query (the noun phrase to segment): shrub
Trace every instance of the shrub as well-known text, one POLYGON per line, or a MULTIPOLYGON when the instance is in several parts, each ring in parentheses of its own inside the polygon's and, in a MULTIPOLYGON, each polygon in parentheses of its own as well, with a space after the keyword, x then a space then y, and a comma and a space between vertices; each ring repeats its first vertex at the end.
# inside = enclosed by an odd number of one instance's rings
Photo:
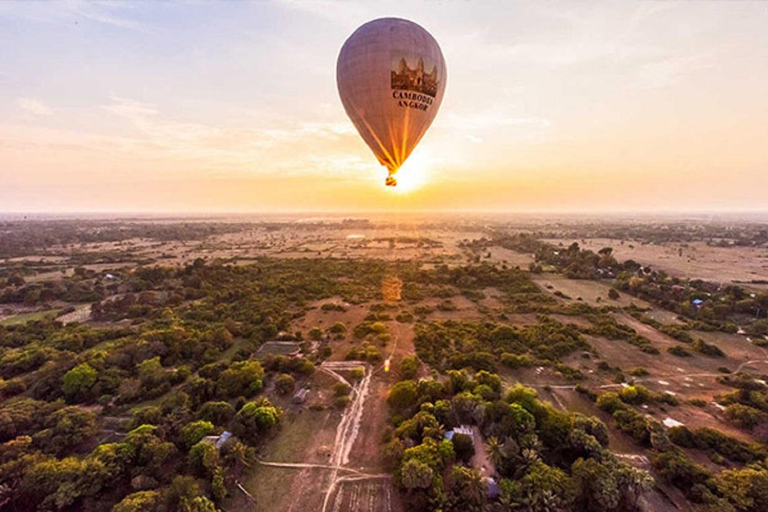
POLYGON ((334 392, 334 396, 338 397, 343 396, 348 396, 351 392, 352 388, 348 385, 342 382, 340 382, 335 384, 333 388, 334 392))
POLYGON ((676 345, 667 349, 668 353, 680 357, 691 357, 691 353, 689 352, 684 348, 678 345, 676 345))
POLYGON ((533 359, 528 355, 524 354, 520 355, 504 352, 501 356, 501 363, 506 366, 513 369, 523 367, 531 367, 534 363, 533 359))
POLYGON ((340 396, 335 396, 334 399, 334 403, 337 407, 341 408, 345 408, 351 401, 351 397, 347 395, 344 395, 340 396))
POLYGON ((715 357, 724 357, 725 355, 721 349, 715 345, 707 343, 701 339, 697 339, 697 340, 693 342, 692 347, 694 350, 703 354, 715 357))
POLYGON ((294 391, 295 385, 295 379, 289 374, 283 373, 276 379, 275 384, 275 389, 278 394, 282 395, 286 395, 294 391))
POLYGON ((624 402, 620 398, 618 394, 614 392, 607 392, 600 395, 597 399, 596 404, 600 409, 612 414, 616 411, 624 408, 625 406, 624 402))
POLYGON ((629 404, 641 404, 649 402, 652 400, 652 394, 648 389, 641 385, 635 385, 623 387, 619 395, 622 401, 629 404))
POLYGON ((357 381, 361 380, 364 377, 365 373, 365 369, 361 365, 350 370, 350 375, 351 379, 357 381))
POLYGON ((737 426, 741 428, 749 429, 755 426, 764 419, 764 414, 760 411, 752 407, 737 403, 726 406, 725 413, 726 418, 737 426))
POLYGON ((347 330, 346 326, 343 322, 338 321, 333 324, 329 330, 330 333, 335 334, 345 334, 347 330))

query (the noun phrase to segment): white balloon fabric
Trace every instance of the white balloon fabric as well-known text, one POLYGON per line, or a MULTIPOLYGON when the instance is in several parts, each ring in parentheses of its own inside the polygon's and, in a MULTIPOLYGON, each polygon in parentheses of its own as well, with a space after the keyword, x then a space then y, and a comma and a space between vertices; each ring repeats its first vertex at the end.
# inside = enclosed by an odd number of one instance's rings
POLYGON ((411 153, 433 121, 443 98, 447 78, 445 61, 437 41, 424 28, 410 21, 396 18, 382 18, 367 23, 358 28, 343 45, 337 61, 337 84, 342 103, 347 114, 380 163, 388 168, 389 174, 386 185, 396 186, 395 174, 411 153))

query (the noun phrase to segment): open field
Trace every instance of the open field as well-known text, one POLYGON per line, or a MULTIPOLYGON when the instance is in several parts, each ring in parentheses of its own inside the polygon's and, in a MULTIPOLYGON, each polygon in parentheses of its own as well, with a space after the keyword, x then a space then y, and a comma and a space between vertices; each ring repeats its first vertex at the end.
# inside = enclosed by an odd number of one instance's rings
POLYGON ((597 251, 604 247, 612 247, 614 256, 621 260, 632 259, 642 264, 664 270, 673 276, 700 279, 722 283, 742 283, 757 288, 765 289, 768 284, 756 284, 751 281, 768 279, 768 249, 753 247, 714 247, 698 242, 651 244, 628 240, 606 239, 588 239, 547 239, 552 243, 567 246, 574 242, 578 243, 584 248, 597 251))
MULTIPOLYGON (((754 343, 762 337, 691 326, 684 317, 622 291, 617 299, 609 299, 612 280, 571 279, 550 269, 534 274, 527 272, 534 256, 492 245, 481 251, 471 241, 489 237, 490 227, 477 223, 456 228, 439 222, 350 226, 330 223, 283 222, 273 225, 256 223, 200 237, 165 240, 136 236, 121 240, 52 245, 0 262, 0 270, 20 284, 7 285, 0 327, 13 328, 48 321, 70 306, 71 311, 58 317, 60 332, 88 329, 118 330, 144 350, 158 350, 161 372, 172 376, 182 365, 191 369, 189 379, 167 383, 155 393, 142 387, 142 374, 131 367, 114 393, 121 401, 88 397, 81 407, 104 418, 101 433, 113 441, 124 439, 135 415, 165 407, 202 374, 213 380, 218 371, 195 361, 165 363, 168 352, 157 343, 168 324, 192 330, 214 325, 221 330, 204 333, 207 361, 225 367, 248 361, 313 361, 315 371, 305 374, 286 367, 268 369, 259 394, 280 410, 279 426, 254 442, 256 457, 236 479, 221 507, 227 511, 400 511, 409 509, 382 450, 400 421, 388 401, 391 388, 401 380, 401 363, 416 352, 415 337, 424 325, 511 327, 519 333, 554 324, 578 335, 583 344, 551 360, 537 357, 532 345, 550 345, 548 330, 522 345, 510 344, 492 351, 489 363, 507 388, 522 382, 557 410, 598 416, 606 424, 610 450, 624 462, 655 475, 658 486, 641 498, 643 510, 694 510, 681 490, 661 479, 652 464, 650 451, 616 426, 613 418, 588 397, 641 384, 654 397, 675 397, 666 402, 657 398, 631 406, 649 421, 698 429, 707 427, 746 443, 765 442, 761 428, 747 429, 734 424, 719 401, 735 389, 720 378, 740 371, 761 381, 768 372, 768 351, 754 343), (680 327, 692 338, 718 347, 725 355, 705 355, 658 329, 680 327), (502 352, 528 349, 532 363, 513 368, 502 363, 502 352), (598 318, 613 320, 624 338, 594 331, 598 318), (186 277, 197 269, 215 268, 202 288, 186 277), (277 380, 291 373, 292 391, 279 393, 277 380), (304 401, 296 402, 293 395, 297 389, 308 388, 304 401), (498 280, 519 271, 519 281, 498 280), (54 300, 42 300, 38 294, 45 288, 54 300), (685 349, 687 357, 672 355, 669 350, 685 349), (354 263, 366 270, 347 271, 354 263), (461 278, 445 277, 457 269, 461 278)), ((608 239, 588 239, 583 246, 596 250, 610 244, 617 259, 631 258, 680 276, 710 279, 719 274, 732 282, 764 276, 764 248, 713 248, 699 243, 644 245, 608 239)), ((125 338, 88 341, 75 336, 68 346, 55 337, 56 348, 69 347, 98 368, 105 354, 118 348, 125 338)), ((470 464, 486 476, 500 476, 481 445, 488 440, 480 425, 473 425, 478 441, 470 464)), ((713 473, 739 465, 687 447, 689 457, 713 473)), ((421 362, 413 378, 445 378, 452 360, 445 358, 432 365, 421 362)), ((478 339, 445 339, 448 353, 470 353, 478 339)), ((23 380, 31 389, 43 374, 34 368, 23 380)), ((211 385, 205 400, 215 400, 219 387, 211 385)), ((215 427, 217 433, 232 427, 230 421, 215 427)), ((8 358, 19 357, 20 349, 6 351, 8 358)), ((181 354, 193 354, 193 348, 175 349, 181 354)), ((466 375, 475 374, 470 360, 466 375)), ((54 379, 57 392, 63 377, 54 379)), ((236 405, 237 395, 225 399, 236 405)), ((189 449, 174 438, 179 449, 189 449)))

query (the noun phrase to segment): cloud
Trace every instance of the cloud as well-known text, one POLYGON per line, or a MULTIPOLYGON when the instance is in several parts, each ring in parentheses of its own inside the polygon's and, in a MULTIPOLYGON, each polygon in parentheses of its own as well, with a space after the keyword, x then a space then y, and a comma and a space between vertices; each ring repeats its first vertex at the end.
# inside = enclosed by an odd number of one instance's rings
POLYGON ((364 165, 354 154, 350 157, 348 148, 357 135, 349 122, 306 122, 288 121, 247 129, 178 120, 166 115, 155 105, 126 98, 114 97, 111 104, 101 106, 102 110, 127 121, 135 131, 131 138, 134 146, 140 146, 142 156, 156 160, 182 161, 195 168, 218 174, 225 172, 261 174, 278 171, 280 175, 303 175, 330 172, 352 175, 364 165))
POLYGON ((12 17, 46 23, 65 23, 69 24, 84 19, 97 23, 135 31, 145 32, 149 29, 143 24, 130 18, 126 13, 136 7, 129 2, 109 1, 64 0, 59 2, 0 2, 0 16, 12 17))
POLYGON ((52 110, 42 102, 38 100, 30 98, 20 98, 16 100, 19 107, 27 117, 44 117, 53 115, 52 110))
POLYGON ((495 105, 490 108, 471 113, 459 112, 445 112, 445 118, 440 121, 440 130, 449 132, 462 133, 473 143, 481 143, 487 138, 491 138, 496 134, 503 134, 506 140, 517 139, 527 139, 541 134, 548 131, 552 125, 551 119, 540 117, 523 117, 507 114, 500 105, 495 105))

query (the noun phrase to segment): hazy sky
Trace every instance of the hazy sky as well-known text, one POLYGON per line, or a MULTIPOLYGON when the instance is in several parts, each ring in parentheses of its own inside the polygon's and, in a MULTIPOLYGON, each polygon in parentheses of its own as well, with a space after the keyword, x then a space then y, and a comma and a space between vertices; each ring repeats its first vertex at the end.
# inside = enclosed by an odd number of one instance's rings
POLYGON ((768 210, 768 1, 511 2, 507 1, 395 2, 272 1, 250 2, 12 2, 0 1, 0 211, 222 211, 390 209, 552 211, 768 210), (345 39, 363 22, 382 16, 406 17, 426 27, 440 43, 449 69, 446 96, 434 124, 411 157, 414 172, 428 177, 418 190, 397 193, 383 187, 384 171, 357 135, 337 99, 335 61, 345 39))

